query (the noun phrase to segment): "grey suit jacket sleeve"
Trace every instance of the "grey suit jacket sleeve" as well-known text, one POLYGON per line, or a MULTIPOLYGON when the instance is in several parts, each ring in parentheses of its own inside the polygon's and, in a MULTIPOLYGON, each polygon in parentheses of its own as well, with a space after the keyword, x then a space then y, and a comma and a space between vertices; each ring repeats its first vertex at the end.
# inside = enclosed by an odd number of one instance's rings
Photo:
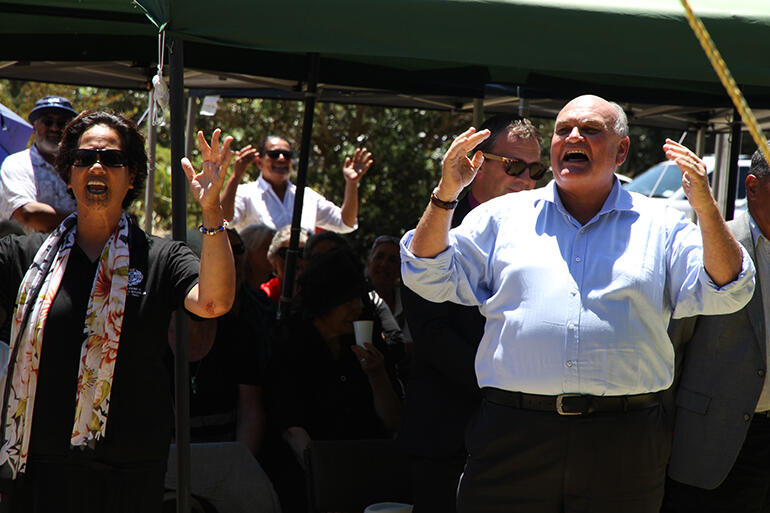
MULTIPOLYGON (((673 321, 669 328, 673 343, 680 348, 682 357, 681 372, 676 381, 676 411, 672 451, 669 468, 669 477, 687 484, 708 489, 716 488, 727 476, 742 446, 764 383, 766 371, 766 355, 761 287, 758 282, 753 298, 743 309, 730 315, 709 316, 673 321), (692 337, 688 340, 681 340, 690 333, 692 337)), ((754 249, 747 214, 728 224, 736 237, 754 260, 754 249)))

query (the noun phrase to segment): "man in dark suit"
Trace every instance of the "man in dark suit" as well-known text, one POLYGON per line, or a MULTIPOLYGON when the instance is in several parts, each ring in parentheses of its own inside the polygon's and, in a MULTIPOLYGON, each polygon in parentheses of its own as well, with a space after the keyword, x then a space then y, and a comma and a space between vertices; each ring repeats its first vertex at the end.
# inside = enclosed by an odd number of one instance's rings
POLYGON ((766 379, 767 369, 768 324, 770 315, 770 166, 758 150, 753 156, 750 172, 746 179, 748 212, 728 224, 735 237, 746 249, 755 263, 757 285, 752 299, 744 308, 733 314, 695 317, 672 322, 669 331, 685 342, 681 377, 676 393, 675 430, 663 512, 755 512, 770 511, 770 382, 766 379))
MULTIPOLYGON (((476 350, 484 330, 484 319, 476 308, 449 303, 431 303, 404 287, 401 294, 405 313, 414 342, 414 357, 398 440, 411 456, 415 513, 454 513, 457 486, 466 458, 464 435, 466 423, 481 401, 474 368, 476 350)), ((498 115, 487 120, 480 129, 490 129, 491 136, 475 149, 484 152, 486 158, 468 192, 458 203, 452 221, 452 227, 459 225, 466 214, 476 206, 501 195, 534 188, 537 177, 544 175, 544 166, 529 166, 522 168, 522 164, 540 163, 540 134, 529 120, 511 115, 498 115)))

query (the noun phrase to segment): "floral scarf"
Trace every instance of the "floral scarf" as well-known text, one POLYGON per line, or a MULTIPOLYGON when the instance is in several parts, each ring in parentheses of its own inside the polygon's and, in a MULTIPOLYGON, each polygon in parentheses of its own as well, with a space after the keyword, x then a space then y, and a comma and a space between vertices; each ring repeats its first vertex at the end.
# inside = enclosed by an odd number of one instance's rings
MULTIPOLYGON (((39 364, 46 320, 64 274, 77 229, 77 214, 72 214, 46 239, 38 251, 20 286, 12 321, 11 334, 11 353, 4 395, 3 424, 3 439, 0 451, 0 463, 3 475, 15 479, 19 473, 25 473, 31 430, 39 364)), ((105 434, 114 369, 122 326, 128 282, 129 260, 129 220, 125 212, 101 254, 87 309, 76 391, 76 407, 70 446, 94 446, 105 434)), ((51 337, 50 343, 56 343, 55 338, 51 337)))

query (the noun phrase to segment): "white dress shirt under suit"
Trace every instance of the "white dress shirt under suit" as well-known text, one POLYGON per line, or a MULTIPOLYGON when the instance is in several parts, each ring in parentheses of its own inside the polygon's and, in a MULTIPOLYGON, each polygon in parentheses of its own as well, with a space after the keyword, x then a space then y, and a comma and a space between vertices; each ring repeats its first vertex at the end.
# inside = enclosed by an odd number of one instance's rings
MULTIPOLYGON (((275 230, 291 224, 296 192, 296 186, 289 181, 282 201, 277 195, 270 184, 260 175, 256 181, 239 185, 236 192, 233 218, 230 223, 239 230, 253 223, 262 223, 275 230)), ((306 186, 304 196, 301 223, 301 227, 313 233, 316 227, 339 233, 346 233, 354 231, 358 226, 349 227, 342 221, 341 208, 306 186)))
POLYGON ((474 209, 459 227, 449 232, 450 247, 434 258, 416 258, 408 249, 413 233, 409 231, 401 241, 403 283, 428 299, 478 305, 486 320, 485 332, 477 353, 475 365, 479 386, 546 395, 577 393, 601 396, 632 395, 662 390, 671 386, 674 370, 674 350, 665 330, 671 317, 734 312, 749 302, 754 288, 754 267, 744 249, 742 271, 736 280, 719 289, 711 280, 703 267, 701 234, 697 226, 686 220, 678 211, 621 188, 617 179, 600 212, 582 227, 565 209, 553 182, 541 189, 502 196, 474 209))

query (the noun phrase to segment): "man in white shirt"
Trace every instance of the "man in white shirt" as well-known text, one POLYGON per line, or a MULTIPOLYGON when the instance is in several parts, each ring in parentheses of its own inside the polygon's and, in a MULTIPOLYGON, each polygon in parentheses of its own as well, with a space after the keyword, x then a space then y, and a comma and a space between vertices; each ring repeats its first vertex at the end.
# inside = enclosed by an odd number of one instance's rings
POLYGON ((630 144, 626 117, 621 107, 595 96, 581 96, 569 102, 557 116, 550 147, 554 180, 544 188, 504 195, 486 202, 469 213, 458 228, 448 231, 459 191, 472 180, 484 157, 481 152, 468 153, 490 134, 472 128, 457 137, 444 158, 441 179, 416 230, 402 239, 402 275, 404 284, 428 299, 478 306, 487 323, 474 363, 484 400, 467 431, 469 457, 458 490, 459 513, 590 511, 594 513, 658 513, 661 503, 671 436, 658 393, 672 385, 675 355, 666 331, 670 318, 737 311, 749 301, 754 287, 752 261, 728 230, 712 196, 704 163, 688 149, 668 139, 662 149, 680 167, 689 201, 698 216, 699 227, 689 222, 682 214, 621 188, 613 172, 626 158, 630 144))
POLYGON ((22 224, 26 230, 49 232, 75 209, 75 198, 67 191, 67 186, 53 167, 64 127, 77 113, 68 99, 55 96, 47 96, 37 101, 28 118, 33 125, 34 131, 34 143, 31 148, 8 156, 3 162, 0 168, 0 218, 5 219, 12 219, 22 224))
MULTIPOLYGON (((222 203, 225 217, 237 230, 254 223, 262 223, 275 230, 291 224, 296 187, 289 179, 294 157, 291 146, 287 140, 279 136, 268 135, 256 150, 250 145, 237 152, 233 172, 222 194, 222 203), (253 161, 261 173, 256 181, 245 184, 241 182, 247 168, 253 161)), ((302 228, 314 234, 316 227, 342 234, 357 230, 358 194, 358 183, 372 164, 371 154, 364 149, 357 149, 352 159, 346 158, 343 170, 345 185, 343 204, 339 207, 308 187, 305 188, 301 224, 302 228)))

